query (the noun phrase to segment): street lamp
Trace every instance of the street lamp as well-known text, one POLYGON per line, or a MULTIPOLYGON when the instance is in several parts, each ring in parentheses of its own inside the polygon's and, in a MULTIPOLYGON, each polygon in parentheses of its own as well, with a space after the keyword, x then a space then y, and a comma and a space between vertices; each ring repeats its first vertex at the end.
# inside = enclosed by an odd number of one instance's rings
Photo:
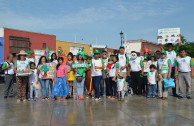
POLYGON ((121 47, 123 42, 122 41, 123 36, 123 32, 121 30, 120 34, 121 40, 121 47))

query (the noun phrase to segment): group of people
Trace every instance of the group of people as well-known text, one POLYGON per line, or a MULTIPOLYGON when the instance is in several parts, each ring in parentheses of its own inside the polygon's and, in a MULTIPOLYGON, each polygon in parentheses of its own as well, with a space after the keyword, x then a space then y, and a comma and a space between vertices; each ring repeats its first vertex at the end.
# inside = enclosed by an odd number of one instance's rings
POLYGON ((178 50, 173 50, 173 44, 167 44, 167 50, 162 49, 162 51, 157 51, 154 53, 145 52, 143 57, 137 56, 136 52, 132 50, 130 58, 125 53, 125 47, 120 45, 119 54, 111 54, 109 58, 105 49, 101 52, 95 49, 93 57, 89 56, 81 51, 77 53, 75 61, 74 56, 70 51, 67 56, 67 61, 64 61, 64 57, 57 57, 56 53, 52 53, 50 62, 44 55, 40 57, 38 64, 35 64, 31 51, 27 51, 21 50, 19 54, 17 54, 18 58, 13 64, 13 57, 11 54, 7 56, 7 61, 2 66, 2 68, 5 72, 5 81, 4 98, 13 96, 13 81, 16 73, 17 93, 17 100, 18 102, 22 101, 33 100, 37 101, 39 97, 39 89, 41 89, 41 100, 48 100, 50 97, 54 102, 59 97, 62 102, 65 95, 67 100, 73 98, 74 93, 77 100, 91 97, 98 101, 104 95, 109 99, 123 101, 130 88, 133 95, 142 95, 148 98, 152 98, 167 99, 168 95, 168 88, 164 88, 164 83, 163 79, 168 79, 173 78, 179 90, 176 90, 176 87, 172 89, 173 95, 179 98, 184 98, 184 84, 186 84, 186 97, 191 100, 191 76, 193 63, 192 58, 186 55, 186 50, 182 48, 179 49, 179 57, 177 54, 178 50), (43 78, 46 74, 44 70, 44 64, 49 62, 56 65, 54 72, 54 78, 43 78), (27 71, 32 74, 18 74, 22 71, 27 71), (77 89, 76 93, 73 89, 77 89), (89 86, 87 86, 89 80, 89 86), (50 87, 50 93, 48 92, 50 87))

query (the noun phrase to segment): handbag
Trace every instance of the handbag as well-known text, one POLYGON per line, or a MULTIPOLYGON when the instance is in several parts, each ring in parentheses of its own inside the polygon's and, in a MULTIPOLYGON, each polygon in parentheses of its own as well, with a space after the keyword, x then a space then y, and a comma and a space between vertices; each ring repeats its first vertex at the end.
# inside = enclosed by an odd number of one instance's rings
POLYGON ((40 89, 40 83, 36 84, 37 83, 33 83, 33 87, 36 89, 40 89))
POLYGON ((161 70, 159 74, 158 75, 158 79, 159 81, 163 79, 161 72, 162 73, 164 63, 166 61, 166 57, 164 61, 164 62, 163 62, 161 70))
POLYGON ((76 79, 77 82, 81 82, 83 79, 83 77, 81 76, 77 76, 76 79))
POLYGON ((174 79, 170 78, 171 79, 163 79, 164 83, 164 88, 175 88, 175 84, 174 79))

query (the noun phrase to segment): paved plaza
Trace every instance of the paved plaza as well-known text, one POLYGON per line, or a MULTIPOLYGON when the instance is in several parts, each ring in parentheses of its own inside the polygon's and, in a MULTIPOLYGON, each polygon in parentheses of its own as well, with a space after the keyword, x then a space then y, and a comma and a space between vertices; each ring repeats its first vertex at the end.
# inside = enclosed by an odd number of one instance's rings
POLYGON ((151 99, 147 99, 141 96, 127 96, 123 102, 120 102, 116 100, 108 100, 104 98, 99 101, 96 101, 92 99, 87 99, 78 101, 74 100, 66 100, 62 102, 58 101, 54 102, 50 101, 42 101, 40 100, 36 102, 32 101, 24 103, 23 102, 19 103, 16 102, 16 98, 9 98, 6 100, 3 99, 3 84, 0 87, 1 92, 0 105, 0 126, 63 126, 120 126, 184 126, 194 126, 194 99, 189 100, 187 99, 181 99, 175 98, 171 96, 166 100, 151 99))

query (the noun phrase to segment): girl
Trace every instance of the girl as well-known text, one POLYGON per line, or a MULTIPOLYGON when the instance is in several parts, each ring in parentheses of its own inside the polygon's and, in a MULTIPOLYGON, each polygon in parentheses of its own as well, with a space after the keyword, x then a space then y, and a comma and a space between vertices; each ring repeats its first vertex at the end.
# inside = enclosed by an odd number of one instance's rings
POLYGON ((42 78, 41 77, 43 74, 44 76, 44 71, 42 70, 41 69, 44 63, 47 63, 47 60, 45 56, 41 56, 38 63, 37 70, 37 71, 39 75, 39 81, 41 85, 42 100, 48 100, 49 98, 49 85, 50 79, 42 78))
POLYGON ((73 66, 75 72, 76 72, 75 76, 76 76, 77 92, 77 100, 79 99, 83 100, 84 98, 83 94, 84 92, 84 86, 86 73, 85 73, 87 69, 87 64, 84 63, 84 56, 82 52, 78 52, 77 57, 76 55, 77 59, 77 63, 76 61, 73 66))
POLYGON ((95 100, 99 100, 100 96, 100 90, 99 88, 102 77, 102 71, 104 68, 104 62, 100 57, 99 59, 100 53, 100 51, 99 50, 95 50, 94 53, 94 59, 91 60, 91 66, 92 70, 91 68, 92 74, 92 80, 94 81, 95 91, 95 100))
MULTIPOLYGON (((116 77, 118 73, 119 69, 119 63, 116 61, 118 61, 118 57, 115 55, 113 58, 113 63, 110 67, 110 64, 107 65, 107 75, 109 75, 109 80, 110 88, 109 86, 110 96, 107 97, 109 98, 115 99, 116 98, 117 88, 116 81, 116 77)), ((108 62, 112 61, 111 57, 108 61, 110 61, 108 62)))
POLYGON ((144 62, 143 60, 144 66, 144 74, 142 78, 142 95, 145 96, 147 95, 147 89, 148 91, 147 85, 148 81, 147 83, 147 74, 150 70, 149 71, 149 66, 150 66, 148 62, 148 58, 146 57, 144 57, 144 62))
POLYGON ((70 68, 70 72, 67 74, 69 74, 68 78, 69 77, 68 79, 67 77, 69 86, 70 92, 70 94, 68 95, 66 99, 72 98, 72 84, 75 79, 75 73, 74 73, 72 65, 74 64, 73 59, 73 55, 70 51, 68 54, 68 61, 66 61, 66 66, 67 64, 70 68))
POLYGON ((56 53, 52 53, 51 57, 51 61, 52 63, 56 63, 57 64, 58 63, 57 58, 57 57, 56 53))
MULTIPOLYGON (((36 63, 32 62, 30 64, 30 70, 32 71, 32 75, 31 73, 29 80, 30 78, 30 98, 27 100, 33 100, 33 85, 34 83, 38 85, 38 77, 37 70, 35 68, 35 64, 36 63)), ((35 87, 35 96, 34 100, 37 101, 38 99, 38 95, 39 89, 36 89, 35 87)))
POLYGON ((14 71, 16 74, 17 90, 17 102, 19 102, 23 100, 25 103, 26 99, 26 89, 28 82, 29 84, 29 78, 27 74, 27 76, 20 74, 22 75, 17 74, 19 73, 23 71, 23 72, 25 71, 29 71, 29 63, 25 58, 25 56, 28 54, 23 50, 22 49, 18 55, 18 59, 15 63, 14 67, 14 71))
POLYGON ((54 97, 58 97, 61 96, 61 101, 63 101, 63 97, 64 95, 68 95, 69 93, 69 87, 67 83, 67 79, 66 76, 67 72, 67 68, 66 65, 63 64, 64 59, 61 57, 58 58, 58 63, 55 69, 54 79, 54 83, 55 83, 52 90, 53 90, 51 96, 53 97, 52 101, 54 101, 57 99, 54 97))

